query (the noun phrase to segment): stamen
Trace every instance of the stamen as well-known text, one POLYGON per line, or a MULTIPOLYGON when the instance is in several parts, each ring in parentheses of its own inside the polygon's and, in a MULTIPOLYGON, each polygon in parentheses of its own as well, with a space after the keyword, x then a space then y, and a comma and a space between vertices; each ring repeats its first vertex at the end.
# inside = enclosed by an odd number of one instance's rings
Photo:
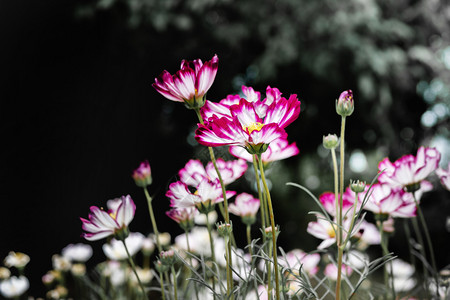
POLYGON ((249 133, 250 135, 254 130, 259 131, 260 131, 264 125, 265 124, 263 124, 259 122, 254 122, 256 123, 252 123, 247 126, 243 126, 243 130, 249 133))

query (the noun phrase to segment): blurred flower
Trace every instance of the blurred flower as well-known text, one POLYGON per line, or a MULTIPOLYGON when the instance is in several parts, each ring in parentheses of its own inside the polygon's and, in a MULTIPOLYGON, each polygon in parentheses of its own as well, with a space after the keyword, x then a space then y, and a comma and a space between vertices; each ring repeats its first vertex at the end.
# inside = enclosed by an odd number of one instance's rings
POLYGON ((102 275, 109 278, 110 281, 113 286, 119 286, 125 283, 127 277, 124 269, 118 261, 112 260, 104 263, 102 271, 102 275))
MULTIPOLYGON (((158 236, 160 238, 158 238, 160 245, 164 247, 164 246, 168 246, 171 242, 171 236, 169 232, 160 232, 158 236)), ((152 238, 155 243, 157 243, 156 240, 156 235, 152 233, 148 235, 150 236, 148 237, 152 238)))
POLYGON ((10 251, 9 253, 4 260, 5 267, 6 266, 10 268, 11 267, 15 267, 19 269, 23 268, 28 264, 30 260, 29 256, 23 253, 19 252, 10 251))
POLYGON ((207 220, 209 220, 209 224, 211 225, 215 224, 218 218, 218 215, 216 211, 214 210, 206 214, 200 214, 196 215, 194 219, 194 223, 198 225, 207 225, 207 220))
MULTIPOLYGON (((195 207, 202 213, 206 214, 213 210, 215 204, 224 201, 222 191, 219 180, 212 181, 204 179, 198 186, 194 194, 189 190, 186 184, 180 181, 175 182, 169 185, 169 189, 166 193, 166 196, 170 199, 172 207, 183 208, 195 207)), ((232 191, 227 191, 225 196, 229 199, 236 194, 232 191)))
POLYGON ((318 270, 318 265, 320 261, 320 254, 317 253, 309 254, 300 249, 294 249, 288 252, 287 252, 285 256, 279 258, 279 264, 286 268, 290 268, 294 274, 299 275, 298 272, 299 269, 308 273, 308 275, 312 276, 316 274, 318 270))
POLYGON ((232 145, 244 147, 250 154, 259 154, 263 153, 271 142, 279 138, 286 138, 287 135, 284 128, 294 121, 298 116, 300 112, 300 102, 295 95, 291 95, 291 97, 287 100, 283 98, 276 102, 274 102, 267 108, 267 112, 264 118, 259 117, 253 104, 244 99, 240 100, 239 104, 230 106, 230 110, 232 118, 226 117, 220 118, 214 115, 203 125, 200 124, 196 132, 195 138, 200 144, 208 146, 214 146, 232 145))
POLYGON ((69 271, 72 265, 69 259, 65 257, 56 254, 52 256, 52 265, 55 270, 60 271, 69 271))
POLYGON ((138 168, 134 170, 132 176, 137 186, 141 187, 145 187, 152 184, 152 177, 151 170, 149 162, 146 160, 142 162, 141 163, 138 168))
POLYGON ((256 221, 256 215, 259 209, 260 205, 260 200, 247 193, 242 193, 235 197, 237 198, 234 203, 230 203, 229 208, 229 212, 241 217, 244 224, 251 225, 256 221))
POLYGON ((344 254, 343 259, 344 263, 354 269, 361 269, 369 265, 370 262, 369 257, 366 253, 361 252, 357 250, 350 250, 344 254))
POLYGON ((379 164, 378 168, 381 173, 378 178, 378 182, 388 184, 393 187, 406 188, 409 192, 413 192, 419 188, 419 184, 434 171, 438 168, 440 157, 440 153, 434 148, 427 148, 423 146, 419 148, 416 156, 410 155, 406 155, 400 158, 393 163, 390 162, 388 158, 383 159, 379 164))
POLYGON ((340 94, 339 98, 336 102, 336 112, 340 115, 344 117, 349 116, 353 113, 354 109, 354 105, 353 96, 352 90, 346 90, 340 94))
POLYGON ((29 287, 29 283, 28 279, 24 276, 13 276, 1 282, 0 283, 0 292, 4 297, 9 298, 16 298, 20 296, 25 293, 28 289, 29 287))
POLYGON ((61 273, 58 271, 53 270, 48 272, 42 276, 42 282, 47 286, 53 285, 51 284, 57 279, 56 275, 61 273))
MULTIPOLYGON (((194 227, 188 234, 189 243, 191 252, 196 254, 211 257, 211 252, 209 236, 208 231, 206 227, 194 227)), ((216 253, 216 258, 225 260, 224 256, 220 257, 218 249, 225 249, 224 247, 225 243, 223 238, 217 236, 217 233, 214 231, 212 232, 215 246, 216 253)), ((183 233, 175 238, 175 246, 180 249, 188 250, 186 238, 186 234, 183 233)))
MULTIPOLYGON (((211 181, 215 181, 218 177, 214 166, 212 162, 208 162, 205 168, 202 163, 198 160, 189 160, 186 164, 184 168, 179 171, 180 180, 186 184, 193 187, 197 187, 202 181, 206 179, 211 181)), ((220 158, 216 160, 216 164, 222 177, 224 184, 227 185, 233 182, 243 175, 247 169, 247 163, 243 160, 235 160, 225 161, 220 158)))
POLYGON ((175 251, 173 249, 169 249, 169 250, 160 252, 159 259, 163 264, 168 266, 172 266, 176 261, 175 251))
POLYGON ((142 249, 141 249, 144 254, 150 256, 153 252, 155 248, 155 244, 154 240, 150 237, 146 237, 142 242, 142 249))
POLYGON ((8 279, 11 275, 11 274, 10 270, 4 267, 0 267, 0 281, 3 280, 8 279))
MULTIPOLYGON (((336 281, 337 279, 337 277, 338 269, 336 265, 332 263, 328 263, 330 264, 327 264, 324 271, 324 275, 330 279, 331 280, 336 281)), ((341 269, 342 274, 348 277, 352 274, 353 270, 351 267, 344 264, 343 263, 341 269)))
POLYGON ((62 256, 66 258, 71 261, 81 262, 85 262, 91 258, 93 251, 92 247, 89 245, 81 243, 77 243, 79 244, 70 244, 64 248, 62 250, 62 256))
POLYGON ((170 210, 166 212, 166 215, 179 224, 181 228, 185 229, 183 230, 188 230, 194 226, 194 220, 195 216, 199 213, 197 209, 194 207, 191 207, 187 208, 173 208, 170 210))
POLYGON ((81 263, 75 263, 77 264, 73 264, 71 268, 71 273, 75 276, 84 276, 86 273, 86 265, 81 263))
MULTIPOLYGON (((261 154, 261 158, 262 162, 266 164, 272 162, 282 160, 296 155, 300 152, 295 142, 289 145, 288 139, 280 138, 271 142, 268 146, 266 151, 261 154)), ((240 146, 230 146, 229 151, 232 155, 238 158, 244 159, 249 162, 253 162, 253 157, 250 153, 240 146)))
POLYGON ((214 81, 218 67, 218 58, 216 54, 211 60, 204 63, 199 59, 192 61, 183 60, 181 64, 181 68, 173 77, 168 71, 164 70, 152 85, 155 89, 165 97, 170 100, 178 102, 184 102, 188 108, 197 109, 203 106, 205 102, 206 94, 214 81))
POLYGON ((438 168, 436 171, 436 173, 440 179, 441 182, 444 187, 448 190, 450 190, 450 164, 449 162, 447 169, 448 170, 446 170, 442 168, 438 168))
MULTIPOLYGON (((143 284, 147 284, 150 283, 154 276, 150 269, 143 269, 139 267, 136 267, 136 271, 138 275, 140 280, 143 284)), ((136 285, 138 284, 138 280, 135 275, 130 268, 130 274, 128 275, 131 281, 136 285)))
POLYGON ((48 299, 64 299, 67 297, 68 293, 68 292, 67 288, 61 285, 59 285, 55 287, 56 288, 49 291, 48 291, 46 295, 48 299))
POLYGON ((124 239, 126 236, 127 227, 134 217, 136 207, 133 201, 129 195, 120 197, 120 203, 116 209, 111 209, 107 212, 95 206, 91 206, 90 210, 89 219, 80 218, 82 222, 82 229, 88 232, 81 235, 88 240, 92 241, 101 239, 115 234, 116 238, 124 239))
MULTIPOLYGON (((108 258, 112 260, 124 260, 128 258, 127 252, 121 240, 113 239, 109 243, 105 243, 102 247, 103 251, 108 258)), ((125 243, 131 256, 135 255, 142 247, 143 240, 145 238, 143 234, 137 232, 135 233, 130 233, 128 237, 125 239, 125 243)))
MULTIPOLYGON (((308 222, 307 232, 315 237, 323 240, 316 249, 324 249, 336 243, 337 225, 331 223, 327 220, 320 216, 317 216, 317 222, 308 222)), ((345 239, 347 235, 346 230, 350 225, 350 218, 344 219, 343 226, 344 230, 343 231, 343 238, 345 239)), ((358 224, 354 226, 357 228, 360 226, 358 224)))
MULTIPOLYGON (((377 245, 381 243, 381 237, 380 233, 375 225, 364 220, 363 220, 360 225, 359 230, 354 236, 358 238, 358 242, 357 247, 360 250, 364 250, 370 245, 377 245)), ((383 222, 386 223, 387 221, 383 222)))
POLYGON ((397 258, 387 263, 387 268, 392 272, 393 278, 393 282, 394 288, 396 292, 403 292, 408 291, 412 289, 416 286, 416 281, 413 277, 415 270, 414 266, 411 265, 400 259, 397 258))

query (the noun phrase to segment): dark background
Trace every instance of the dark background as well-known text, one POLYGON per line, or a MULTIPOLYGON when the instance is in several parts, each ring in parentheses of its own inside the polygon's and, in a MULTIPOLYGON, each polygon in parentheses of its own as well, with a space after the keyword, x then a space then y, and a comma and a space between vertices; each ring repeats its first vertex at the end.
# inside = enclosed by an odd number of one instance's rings
MULTIPOLYGON (((131 179, 131 173, 144 158, 150 160, 154 182, 150 190, 154 197, 154 207, 160 231, 170 231, 173 237, 181 231, 163 214, 170 207, 164 194, 180 168, 191 158, 205 158, 204 149, 192 143, 192 133, 197 123, 194 112, 164 98, 150 86, 164 68, 173 74, 179 67, 181 59, 210 59, 216 53, 219 57, 219 71, 207 98, 216 101, 239 91, 242 83, 264 92, 267 85, 278 87, 285 96, 295 92, 302 101, 302 111, 298 120, 288 127, 289 140, 298 142, 300 155, 274 165, 272 173, 275 213, 283 231, 279 244, 287 250, 297 247, 312 251, 319 241, 305 234, 306 225, 312 218, 306 212, 316 208, 306 195, 284 184, 289 181, 305 184, 317 195, 331 188, 329 156, 321 150, 322 135, 339 132, 339 119, 334 110, 334 101, 344 89, 354 89, 356 112, 348 119, 347 140, 348 155, 358 150, 365 152, 368 165, 361 173, 347 172, 348 178, 371 180, 376 174, 378 161, 388 155, 393 161, 404 154, 414 153, 420 145, 435 145, 443 153, 441 167, 448 166, 450 38, 447 31, 450 15, 444 1, 403 1, 387 6, 381 1, 368 2, 364 5, 355 0, 340 4, 330 1, 246 1, 242 3, 226 1, 55 1, 0 1, 0 131, 1 135, 0 192, 2 238, 0 244, 0 259, 11 250, 23 252, 31 256, 31 262, 27 269, 33 295, 44 295, 40 277, 51 268, 51 256, 70 243, 82 242, 80 216, 87 217, 91 205, 104 206, 108 199, 130 194, 138 206, 131 230, 149 233, 151 228, 144 196, 131 179)), ((445 229, 445 218, 450 212, 449 195, 432 176, 436 190, 424 196, 423 207, 434 241, 448 241, 450 235, 445 229)), ((437 247, 436 254, 441 269, 450 262, 448 249, 437 247)), ((406 257, 403 239, 392 240, 392 250, 406 257)), ((104 258, 100 241, 92 243, 96 251, 90 265, 104 258)), ((242 191, 251 191, 250 184, 245 182, 234 187, 242 191)))

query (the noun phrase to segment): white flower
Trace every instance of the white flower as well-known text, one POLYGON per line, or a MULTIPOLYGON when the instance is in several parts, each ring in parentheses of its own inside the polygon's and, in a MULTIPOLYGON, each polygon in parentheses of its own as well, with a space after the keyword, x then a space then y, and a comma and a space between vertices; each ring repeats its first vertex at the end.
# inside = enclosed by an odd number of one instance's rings
POLYGON ((81 243, 77 243, 79 244, 70 244, 64 248, 63 248, 62 252, 62 256, 73 262, 74 261, 81 262, 85 262, 91 258, 93 251, 92 247, 89 245, 81 243))
POLYGON ((52 256, 52 264, 54 269, 56 270, 63 271, 67 271, 71 268, 72 264, 71 264, 70 260, 62 256, 56 254, 52 256))
MULTIPOLYGON (((109 259, 114 260, 123 260, 128 258, 127 253, 122 241, 117 240, 113 238, 109 244, 103 244, 102 248, 105 254, 109 259)), ((130 233, 128 237, 125 239, 125 243, 131 256, 135 255, 141 248, 144 239, 144 235, 140 233, 130 233)))
POLYGON ((10 251, 8 255, 4 260, 4 264, 8 267, 12 267, 21 268, 25 267, 29 262, 31 258, 27 255, 23 253, 19 252, 10 251))
POLYGON ((0 292, 4 297, 8 298, 12 298, 17 297, 21 295, 26 291, 28 290, 29 286, 29 282, 27 278, 23 276, 18 277, 14 276, 13 276, 8 279, 1 282, 0 283, 0 292))
MULTIPOLYGON (((200 225, 206 225, 207 223, 207 219, 205 214, 199 214, 195 216, 194 220, 195 224, 200 225)), ((212 211, 208 213, 208 219, 210 224, 213 225, 217 220, 218 216, 216 211, 212 211)))

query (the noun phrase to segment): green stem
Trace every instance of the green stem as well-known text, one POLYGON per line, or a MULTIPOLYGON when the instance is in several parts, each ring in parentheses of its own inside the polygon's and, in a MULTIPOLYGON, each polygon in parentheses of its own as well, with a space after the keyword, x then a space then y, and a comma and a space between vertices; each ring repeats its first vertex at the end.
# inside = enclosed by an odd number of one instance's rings
POLYGON ((162 299, 165 300, 164 282, 163 277, 163 272, 160 272, 160 277, 161 293, 162 299))
POLYGON ((261 158, 261 154, 258 154, 259 167, 260 169, 261 177, 265 191, 267 199, 268 206, 271 224, 272 230, 272 245, 273 249, 274 269, 275 276, 276 294, 276 299, 279 300, 280 298, 280 293, 279 278, 278 269, 277 254, 276 237, 277 233, 275 225, 273 210, 271 198, 270 194, 265 177, 264 170, 261 158))
MULTIPOLYGON (((383 225, 382 216, 379 216, 377 222, 378 227, 380 234, 380 242, 382 250, 383 256, 387 256, 389 254, 388 245, 388 238, 385 233, 383 229, 383 225)), ((386 289, 387 290, 391 289, 393 294, 393 299, 395 299, 395 292, 394 285, 390 286, 389 279, 388 268, 390 265, 390 271, 392 280, 393 280, 392 271, 392 263, 385 264, 385 265, 383 269, 384 271, 384 281, 386 289)))
POLYGON ((246 230, 247 237, 247 241, 249 248, 249 253, 252 260, 252 255, 253 257, 251 242, 252 244, 251 235, 251 226, 248 224, 247 223, 246 230))
MULTIPOLYGON (((211 257, 213 264, 213 269, 215 269, 216 262, 215 257, 214 241, 213 240, 211 224, 210 225, 208 214, 206 214, 206 218, 207 228, 209 236, 211 252, 211 257)), ((213 273, 212 284, 213 282, 213 290, 214 300, 215 298, 215 278, 213 273)), ((228 283, 228 280, 227 281, 228 283)))
POLYGON ((263 235, 263 244, 265 244, 266 238, 264 233, 266 226, 265 221, 265 217, 264 213, 265 211, 264 206, 265 208, 265 202, 262 195, 262 192, 260 184, 260 179, 258 173, 257 161, 257 157, 256 153, 253 157, 253 164, 258 192, 258 196, 260 200, 260 207, 261 223, 263 235))
POLYGON ((132 258, 127 247, 124 239, 122 239, 122 242, 126 251, 128 259, 128 261, 137 279, 139 285, 144 295, 145 299, 148 299, 145 289, 137 273, 136 268, 136 267, 132 258))
MULTIPOLYGON (((185 234, 186 238, 187 248, 188 252, 191 253, 188 230, 186 228, 185 230, 185 234)), ((199 299, 197 286, 194 281, 194 283, 193 283, 196 296, 196 299, 199 299)), ((190 257, 190 261, 192 269, 193 267, 193 259, 191 255, 190 257)), ((189 269, 189 273, 188 277, 192 273, 190 269, 191 268, 187 268, 189 269)))
POLYGON ((178 299, 177 292, 177 282, 176 273, 173 265, 172 264, 171 269, 173 279, 174 291, 174 299, 176 300, 178 299))
POLYGON ((340 298, 341 281, 343 248, 341 246, 343 234, 342 225, 342 217, 343 199, 342 199, 344 188, 344 174, 345 152, 345 129, 346 117, 342 115, 341 122, 340 149, 340 186, 339 193, 340 191, 339 200, 339 208, 337 213, 338 229, 337 241, 338 253, 338 272, 336 284, 336 289, 335 293, 336 295, 336 299, 339 300, 340 298))
MULTIPOLYGON (((226 224, 230 224, 229 214, 228 207, 228 202, 226 194, 225 184, 224 183, 220 172, 217 165, 213 149, 212 147, 208 147, 210 155, 211 160, 213 164, 217 174, 222 190, 224 209, 224 216, 226 224)), ((234 240, 234 236, 231 231, 232 237, 228 242, 226 246, 228 249, 226 257, 227 265, 226 269, 227 275, 227 295, 231 297, 231 292, 233 288, 233 283, 232 274, 230 266, 232 266, 231 247, 231 240, 234 240)), ((204 126, 204 121, 199 110, 200 109, 195 109, 198 118, 200 123, 204 126)))
POLYGON ((435 280, 436 286, 437 291, 436 289, 437 294, 439 294, 439 281, 437 269, 435 260, 434 251, 434 250, 429 232, 424 216, 417 200, 414 192, 413 191, 413 196, 414 200, 419 216, 419 218, 422 224, 427 242, 431 260, 433 271, 433 276, 435 280))
MULTIPOLYGON (((425 245, 424 243, 422 234, 419 227, 418 221, 416 217, 415 217, 411 219, 416 236, 420 246, 419 250, 423 260, 426 261, 425 245)), ((428 282, 428 270, 425 263, 424 264, 422 260, 423 274, 424 278, 424 282, 428 282)), ((428 284, 425 284, 425 289, 428 295, 429 295, 428 284)))
POLYGON ((156 223, 152 206, 152 199, 148 192, 147 188, 145 186, 143 189, 147 200, 149 212, 152 224, 153 230, 155 235, 157 246, 159 253, 162 251, 162 247, 161 247, 159 238, 159 234, 156 223))

